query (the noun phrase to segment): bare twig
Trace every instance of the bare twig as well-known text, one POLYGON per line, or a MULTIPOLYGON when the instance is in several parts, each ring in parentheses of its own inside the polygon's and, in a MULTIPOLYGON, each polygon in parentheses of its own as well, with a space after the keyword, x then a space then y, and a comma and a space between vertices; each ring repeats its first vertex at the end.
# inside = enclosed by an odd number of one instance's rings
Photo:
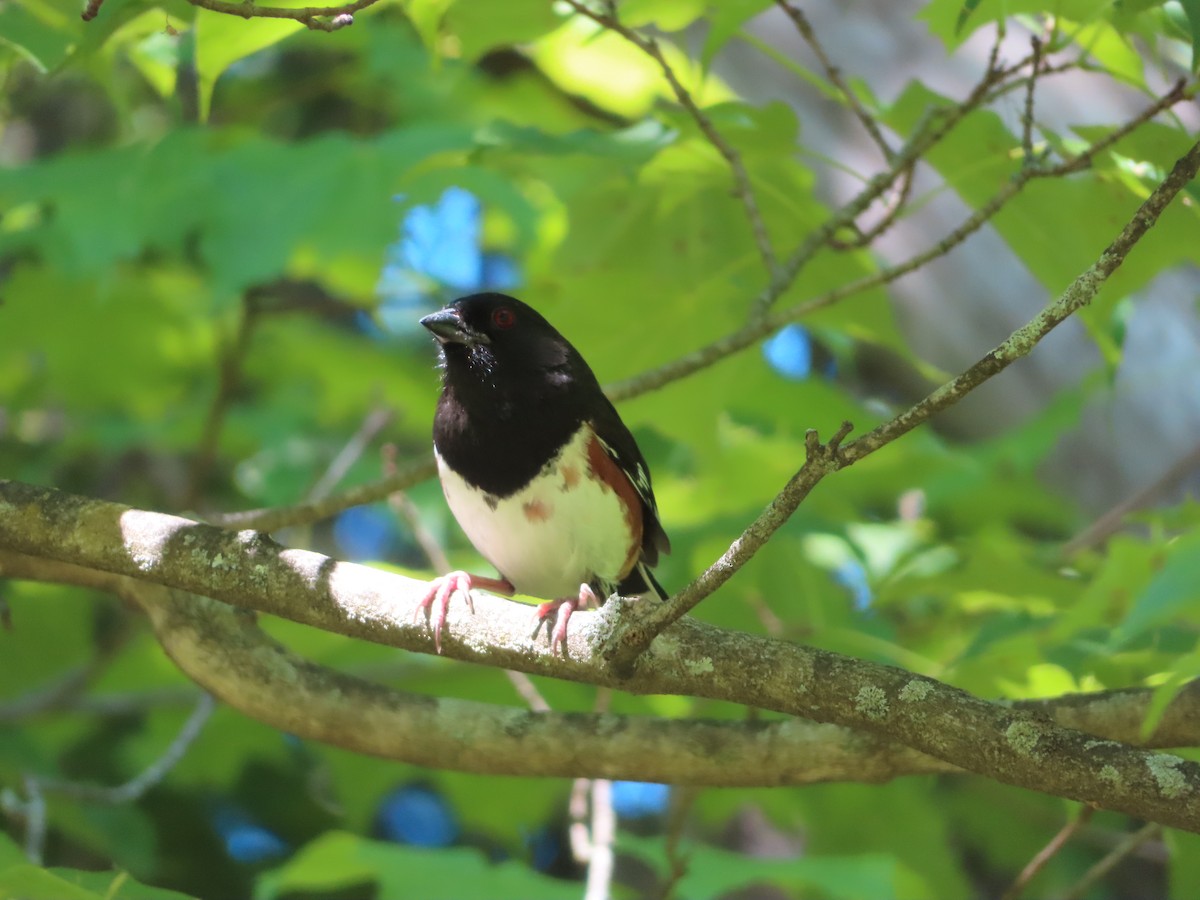
POLYGON ((616 833, 616 818, 612 802, 612 782, 607 779, 594 779, 591 783, 590 798, 591 802, 590 855, 588 860, 584 900, 606 900, 610 897, 614 865, 614 848, 616 833))
POLYGON ((47 779, 41 779, 41 786, 44 791, 84 801, 112 805, 118 805, 135 802, 150 789, 158 784, 181 759, 197 738, 215 708, 215 701, 209 693, 202 693, 198 699, 192 712, 174 739, 162 755, 139 774, 122 785, 111 787, 47 779))
POLYGON ((46 831, 46 813, 45 802, 40 783, 34 776, 26 774, 21 781, 26 798, 20 798, 15 790, 8 788, 0 789, 0 812, 24 822, 25 830, 24 850, 27 860, 36 865, 42 865, 46 831))
POLYGON ((1017 171, 993 196, 972 213, 956 228, 932 246, 905 261, 831 290, 825 294, 774 312, 675 360, 609 386, 605 392, 615 402, 638 396, 684 378, 748 347, 780 327, 847 298, 895 281, 948 253, 981 228, 1032 181, 1043 178, 1059 177, 1087 168, 1099 153, 1105 151, 1154 116, 1189 96, 1192 91, 1178 81, 1171 90, 1123 125, 1091 144, 1077 155, 1052 166, 1027 166, 1017 171))
POLYGON ((505 673, 517 693, 534 712, 549 712, 552 708, 537 688, 530 677, 525 673, 510 669, 504 669, 505 673))
POLYGON ((825 51, 806 15, 788 0, 776 0, 777 5, 793 23, 820 63, 829 82, 837 88, 863 127, 884 155, 885 160, 891 162, 894 152, 883 135, 876 120, 865 108, 857 96, 842 77, 840 70, 833 63, 825 51))
POLYGON ((603 28, 617 34, 644 52, 657 63, 677 100, 699 128, 707 140, 728 165, 734 179, 734 194, 741 202, 750 225, 754 241, 772 284, 779 276, 779 266, 756 197, 749 174, 739 153, 720 133, 710 118, 700 107, 674 71, 657 41, 623 25, 611 10, 607 13, 598 12, 579 0, 565 0, 570 7, 603 28))
POLYGON ((1176 162, 1171 171, 1138 208, 1131 219, 1091 266, 1078 276, 1059 297, 1030 322, 1015 331, 1003 342, 964 372, 900 415, 853 442, 843 450, 844 465, 850 465, 956 402, 976 387, 1030 352, 1036 344, 1054 328, 1091 301, 1108 278, 1122 263, 1129 252, 1155 224, 1163 211, 1200 169, 1200 143, 1196 143, 1176 162))
MULTIPOLYGON (((393 511, 408 527, 414 539, 433 569, 441 574, 449 573, 453 567, 439 541, 424 523, 416 506, 403 490, 388 494, 387 501, 393 511)), ((394 444, 386 444, 381 451, 382 466, 385 478, 390 480, 397 476, 397 449, 394 444)))
POLYGON ((1073 537, 1062 546, 1060 553, 1063 558, 1070 558, 1080 551, 1101 542, 1118 530, 1128 514, 1152 502, 1166 490, 1200 466, 1200 444, 1171 466, 1150 484, 1128 496, 1108 510, 1085 529, 1073 537))
POLYGON ((1016 900, 1029 884, 1080 829, 1089 822, 1095 811, 1093 807, 1083 806, 1075 816, 1062 827, 1046 845, 1030 861, 1022 870, 1012 884, 1002 896, 1000 900, 1016 900))
POLYGON ((73 705, 93 682, 99 677, 118 656, 133 635, 132 617, 123 616, 118 627, 106 633, 105 639, 99 642, 91 658, 79 665, 75 666, 60 674, 51 682, 6 702, 0 705, 0 723, 22 719, 73 705))
POLYGON ((1131 854, 1144 843, 1161 835, 1163 827, 1156 823, 1149 823, 1130 835, 1100 861, 1090 868, 1070 890, 1062 896, 1062 900, 1081 900, 1093 886, 1103 878, 1121 861, 1131 854))
POLYGON ((671 870, 660 894, 661 900, 668 900, 672 897, 688 871, 689 855, 682 851, 681 846, 686 825, 694 802, 699 793, 699 789, 689 786, 673 786, 666 828, 666 857, 671 870))
MULTIPOLYGON (((329 464, 326 470, 310 490, 307 497, 308 501, 320 501, 327 497, 361 456, 369 444, 377 435, 391 424, 395 417, 395 411, 385 406, 377 406, 368 413, 356 431, 329 464)), ((395 474, 394 464, 390 474, 395 474)))
POLYGON ((584 778, 576 778, 572 783, 572 787, 568 800, 568 840, 573 860, 578 864, 586 866, 590 861, 592 850, 590 832, 588 822, 588 801, 592 779, 584 778))
POLYGON ((88 784, 41 778, 28 774, 22 779, 26 798, 20 801, 11 790, 0 793, 0 810, 22 817, 25 822, 25 854, 31 862, 38 865, 42 863, 47 825, 45 803, 45 795, 51 793, 77 800, 110 805, 119 805, 135 802, 148 790, 158 784, 179 761, 196 739, 215 706, 215 700, 205 692, 199 698, 192 713, 163 755, 131 780, 117 787, 104 787, 88 784))
POLYGON ((855 249, 871 245, 877 238, 891 227, 905 209, 910 196, 913 182, 915 165, 911 165, 900 174, 900 185, 888 202, 886 210, 881 218, 867 230, 860 230, 854 240, 848 241, 833 235, 829 241, 829 246, 837 250, 855 249))
POLYGON ((359 486, 321 500, 302 503, 292 506, 245 511, 208 517, 212 523, 226 528, 249 529, 271 532, 287 526, 310 523, 329 517, 349 507, 376 502, 397 491, 402 491, 433 476, 436 472, 435 461, 431 457, 411 462, 396 471, 394 475, 376 482, 359 486))
POLYGON ((94 678, 97 670, 96 660, 90 660, 85 663, 74 667, 59 675, 50 683, 0 705, 0 723, 14 721, 61 707, 68 701, 81 693, 94 678))
POLYGON ((194 6, 216 12, 241 17, 246 19, 261 18, 288 19, 298 21, 310 29, 331 32, 353 24, 353 14, 374 4, 379 0, 358 0, 338 6, 289 8, 257 6, 252 0, 231 3, 226 0, 187 0, 194 6))
POLYGON ((627 670, 661 630, 678 619, 735 574, 788 519, 802 501, 824 476, 849 466, 890 443, 954 403, 1028 353, 1055 327, 1091 301, 1109 276, 1120 266, 1129 252, 1155 223, 1164 209, 1200 170, 1200 143, 1196 143, 1178 162, 1093 265, 1079 275, 1053 303, 969 368, 906 411, 842 448, 839 443, 849 432, 848 423, 823 447, 812 430, 806 439, 807 459, 801 468, 763 512, 704 573, 673 598, 640 618, 607 644, 603 655, 619 670, 627 670))
POLYGON ((1024 153, 1024 160, 1027 165, 1032 164, 1034 160, 1033 138, 1034 120, 1034 106, 1036 87, 1042 56, 1043 45, 1037 36, 1031 37, 1032 57, 1030 67, 1030 74, 1027 81, 1024 110, 1022 118, 1022 146, 1024 153))
POLYGON ((755 301, 751 321, 764 318, 772 305, 794 282, 808 262, 843 229, 853 224, 856 218, 865 211, 925 153, 943 139, 967 114, 985 103, 992 88, 1005 79, 1012 70, 997 67, 999 39, 992 48, 985 72, 966 99, 951 108, 938 110, 928 115, 915 127, 912 135, 899 151, 892 155, 890 167, 872 178, 857 195, 830 216, 804 239, 779 269, 778 276, 755 301))

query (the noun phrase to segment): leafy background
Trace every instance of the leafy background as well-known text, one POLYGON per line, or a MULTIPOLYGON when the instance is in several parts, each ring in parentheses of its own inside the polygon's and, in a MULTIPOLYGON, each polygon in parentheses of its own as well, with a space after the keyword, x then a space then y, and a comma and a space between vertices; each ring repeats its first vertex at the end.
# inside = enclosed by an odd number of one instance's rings
MULTIPOLYGON (((331 35, 285 21, 241 20, 172 1, 110 0, 89 23, 70 0, 21 0, 0 7, 0 211, 0 474, 150 508, 211 513, 296 502, 314 491, 375 481, 386 469, 385 443, 400 461, 426 457, 437 384, 433 348, 414 320, 453 295, 489 286, 519 291, 571 337, 606 383, 635 375, 740 328, 767 276, 722 158, 677 105, 652 59, 621 39, 543 0, 415 0, 377 5, 331 35), (373 412, 390 416, 345 469, 330 467, 373 412)), ((1198 673, 1199 513, 1182 476, 1159 485, 1160 507, 1133 515, 1130 529, 1064 554, 1064 545, 1134 488, 1094 489, 1051 477, 1065 444, 1083 471, 1125 470, 1129 452, 1165 459, 1136 485, 1154 484, 1195 446, 1195 429, 1145 449, 1163 420, 1196 422, 1196 184, 1085 312, 1073 344, 1054 344, 1071 379, 1030 387, 1008 374, 985 399, 1000 427, 943 426, 914 433, 820 487, 764 550, 697 614, 721 626, 778 635, 942 678, 982 696, 1032 697, 1136 685, 1177 686, 1198 673), (1173 271, 1184 301, 1155 312, 1183 342, 1166 348, 1175 376, 1137 391, 1138 362, 1125 354, 1138 296, 1173 271), (1132 390, 1145 419, 1123 418, 1113 396, 1132 390)), ((22 819, 10 813, 0 836, 0 897, 511 897, 581 896, 580 871, 566 844, 568 782, 432 772, 299 741, 220 708, 177 766, 137 803, 112 806, 52 796, 44 869, 24 860, 22 819)), ((677 896, 954 897, 997 895, 1070 814, 1068 803, 974 779, 919 777, 881 785, 836 784, 793 790, 669 792, 638 784, 619 785, 619 891, 653 897, 670 876, 669 831, 688 859, 677 896)), ((674 550, 658 574, 678 589, 723 551, 803 461, 806 428, 828 435, 846 418, 866 431, 941 378, 946 357, 927 351, 937 312, 915 320, 901 293, 878 289, 820 310, 761 345, 620 407, 650 461, 674 550)), ((25 776, 117 785, 149 767, 177 733, 197 696, 132 613, 104 595, 15 581, 2 588, 10 627, 0 637, 0 784, 15 798, 25 776)), ((865 171, 816 149, 805 110, 845 100, 807 65, 763 39, 765 1, 633 0, 620 6, 624 24, 657 30, 668 59, 748 166, 768 233, 782 247, 796 245, 865 171), (780 101, 747 86, 746 53, 768 66, 780 101)), ((1196 132, 1194 108, 1138 129, 1080 176, 1037 183, 1000 213, 990 234, 1012 254, 970 266, 970 281, 1032 283, 1034 309, 1088 265, 1196 132)), ((1057 3, 1066 54, 1086 52, 1094 91, 1142 97, 1193 65, 1200 15, 1194 3, 1057 3)), ((947 200, 976 209, 1021 167, 1018 95, 971 114, 929 156, 910 208, 891 232, 924 246, 928 214, 947 200)), ((503 673, 398 652, 271 620, 269 630, 305 657, 410 689, 512 705, 521 702, 503 673)), ((1044 5, 937 0, 887 26, 925 37, 935 71, 975 70, 997 27, 1040 27, 1044 5)), ((407 519, 383 503, 276 535, 285 542, 427 575, 431 567, 407 519)), ((1196 838, 1169 832, 1090 889, 1086 897, 1189 896, 1200 876, 1196 838)), ((853 86, 880 120, 902 137, 954 90, 944 78, 853 86)), ((1036 882, 1042 896, 1064 891, 1137 823, 1099 813, 1036 882)), ((800 302, 878 270, 890 251, 819 253, 780 304, 800 302)), ((459 566, 483 567, 447 513, 435 482, 408 492, 417 517, 459 566)), ((1003 338, 1013 310, 960 290, 940 302, 975 325, 964 361, 1003 338)), ((617 712, 739 718, 748 710, 689 698, 615 695, 605 701, 617 712)), ((1122 121, 1118 112, 1098 121, 1038 120, 1040 142, 1074 149, 1122 121)), ((593 709, 595 688, 534 679, 555 710, 593 709)), ((827 18, 829 47, 866 12, 827 18)))

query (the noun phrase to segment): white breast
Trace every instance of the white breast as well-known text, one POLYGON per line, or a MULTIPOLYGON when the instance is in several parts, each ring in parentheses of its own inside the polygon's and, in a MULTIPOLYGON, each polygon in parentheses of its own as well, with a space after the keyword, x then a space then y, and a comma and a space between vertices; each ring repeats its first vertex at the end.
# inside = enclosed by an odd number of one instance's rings
POLYGON ((451 511, 477 550, 521 593, 546 600, 577 596, 581 584, 599 578, 613 582, 619 581, 630 552, 623 508, 614 490, 589 476, 588 445, 594 435, 586 425, 551 463, 528 486, 503 500, 472 486, 448 468, 435 449, 441 483, 451 511))

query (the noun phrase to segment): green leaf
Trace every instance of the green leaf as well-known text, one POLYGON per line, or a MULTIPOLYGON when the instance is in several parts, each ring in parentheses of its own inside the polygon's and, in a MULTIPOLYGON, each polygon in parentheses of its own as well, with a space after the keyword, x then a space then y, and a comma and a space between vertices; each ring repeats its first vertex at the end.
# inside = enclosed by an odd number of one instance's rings
POLYGON ((973 33, 985 25, 1025 14, 1037 15, 1049 12, 1058 17, 1076 23, 1087 23, 1108 11, 1113 0, 1060 0, 1050 5, 1041 0, 931 0, 916 17, 928 22, 932 33, 942 39, 948 49, 954 49, 973 33))
MULTIPOLYGON (((202 121, 207 120, 213 92, 217 80, 233 63, 275 44, 303 29, 304 25, 297 21, 286 19, 258 18, 248 19, 210 12, 198 15, 195 24, 195 61, 199 85, 200 117, 202 121)), ((274 4, 304 6, 303 2, 291 3, 286 1, 274 4)))
POLYGON ((107 900, 102 893, 72 883, 54 872, 27 863, 10 867, 0 871, 0 900, 107 900))
POLYGON ((15 865, 23 865, 26 861, 25 853, 5 832, 0 832, 0 873, 15 865))
POLYGON ((700 58, 703 67, 707 70, 716 56, 729 40, 739 33, 744 25, 772 5, 773 0, 724 0, 711 10, 708 20, 708 29, 700 58))
POLYGON ((1191 69, 1193 73, 1200 71, 1200 0, 1178 0, 1187 19, 1191 37, 1192 54, 1191 69))
POLYGON ((23 0, 0 4, 0 41, 11 46, 44 72, 58 68, 65 60, 80 37, 82 22, 77 18, 67 19, 46 0, 23 0))
POLYGON ((413 26, 424 44, 435 56, 439 55, 439 40, 443 18, 456 0, 406 0, 404 7, 413 26))
POLYGON ((380 897, 414 896, 429 900, 453 900, 464 897, 520 897, 524 900, 577 900, 579 885, 550 878, 512 860, 494 865, 487 862, 481 851, 468 848, 427 850, 367 840, 345 832, 329 832, 304 847, 285 865, 262 876, 255 887, 254 900, 271 900, 291 892, 316 892, 343 889, 354 885, 375 883, 380 897))
POLYGON ((1200 620, 1200 533, 1194 533, 1178 539, 1171 548, 1166 561, 1134 603, 1125 618, 1112 633, 1109 644, 1114 649, 1119 648, 1157 626, 1162 625, 1185 613, 1190 613, 1193 624, 1200 620))
POLYGON ((1141 736, 1145 739, 1149 737, 1159 725, 1166 710, 1178 694, 1192 681, 1200 676, 1200 652, 1192 652, 1174 660, 1168 668, 1165 681, 1155 687, 1140 732, 1141 736))
MULTIPOLYGON (((1141 55, 1126 36, 1110 23, 1103 21, 1096 21, 1079 29, 1074 36, 1074 41, 1116 76, 1136 85, 1144 84, 1144 62, 1141 55)), ((1142 129, 1135 129, 1135 134, 1140 133, 1142 129)))
POLYGON ((636 28, 651 26, 661 31, 672 32, 681 30, 699 19, 706 12, 707 0, 626 0, 620 6, 620 16, 623 24, 636 28))
MULTIPOLYGON (((756 884, 780 886, 799 896, 806 896, 814 891, 832 900, 858 900, 868 897, 878 900, 895 899, 898 869, 894 858, 880 854, 841 857, 813 856, 775 860, 750 858, 745 855, 710 846, 696 848, 688 857, 686 872, 678 884, 681 896, 719 897, 735 890, 756 884)), ((621 832, 618 838, 618 850, 634 853, 648 863, 661 865, 668 857, 664 838, 636 838, 621 832)))
POLYGON ((522 44, 537 38, 560 23, 562 18, 555 12, 554 5, 543 0, 506 0, 500 3, 493 0, 456 0, 446 11, 444 25, 446 30, 454 34, 458 40, 462 57, 468 60, 475 60, 490 50, 522 44))
POLYGON ((191 895, 143 884, 135 880, 126 872, 96 872, 59 868, 55 867, 48 870, 67 882, 93 891, 104 900, 190 900, 191 895))

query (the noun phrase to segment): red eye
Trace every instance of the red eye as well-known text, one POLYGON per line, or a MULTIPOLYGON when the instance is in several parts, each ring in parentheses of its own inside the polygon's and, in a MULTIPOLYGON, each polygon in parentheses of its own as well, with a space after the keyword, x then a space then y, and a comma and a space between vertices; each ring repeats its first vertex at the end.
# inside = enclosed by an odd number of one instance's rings
POLYGON ((512 309, 506 306, 502 306, 495 309, 492 314, 492 321, 495 326, 500 329, 505 330, 510 328, 516 324, 516 316, 512 309))

